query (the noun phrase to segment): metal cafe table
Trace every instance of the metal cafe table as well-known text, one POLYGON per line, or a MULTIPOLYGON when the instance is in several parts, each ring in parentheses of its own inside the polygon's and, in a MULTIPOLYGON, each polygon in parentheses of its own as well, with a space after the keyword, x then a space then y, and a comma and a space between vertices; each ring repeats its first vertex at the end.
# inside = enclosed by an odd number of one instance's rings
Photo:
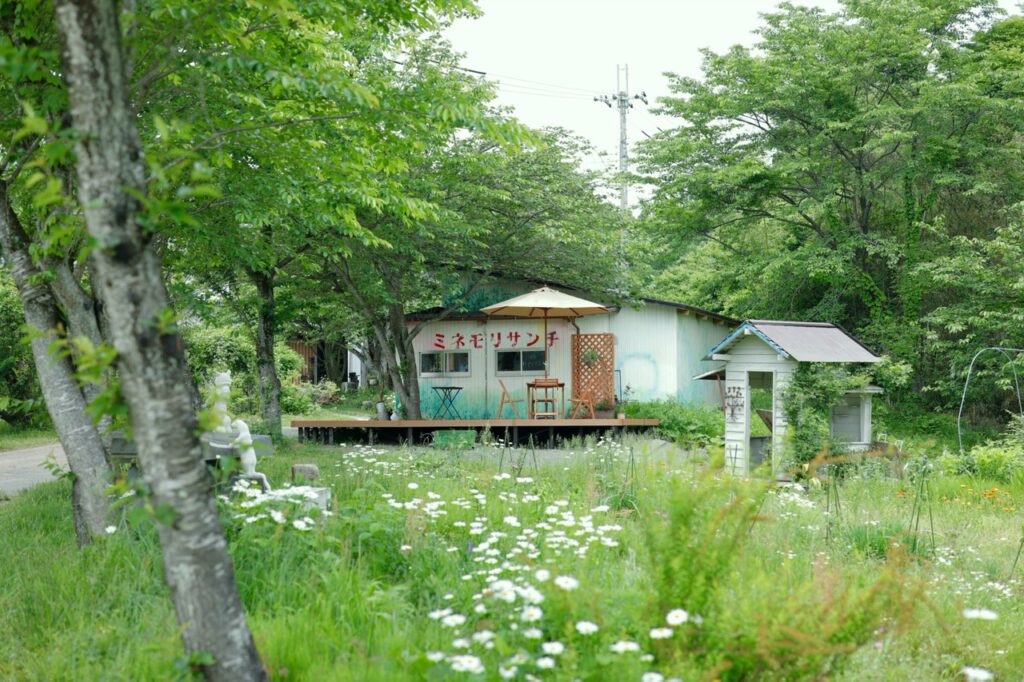
POLYGON ((543 377, 527 382, 528 417, 532 419, 545 418, 555 418, 565 414, 565 400, 564 391, 565 383, 557 378, 543 377), (555 396, 556 389, 560 393, 561 405, 561 411, 556 411, 556 405, 558 401, 555 396))
POLYGON ((449 418, 462 419, 462 418, 454 404, 454 400, 462 389, 462 386, 433 386, 432 391, 438 396, 440 403, 434 415, 435 419, 449 418))

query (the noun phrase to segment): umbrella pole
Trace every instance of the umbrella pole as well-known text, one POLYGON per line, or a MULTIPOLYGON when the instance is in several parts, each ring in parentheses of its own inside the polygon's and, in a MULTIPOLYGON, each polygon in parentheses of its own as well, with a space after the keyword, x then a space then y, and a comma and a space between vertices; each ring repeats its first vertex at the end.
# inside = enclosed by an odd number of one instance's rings
POLYGON ((549 374, 549 355, 548 332, 548 310, 544 309, 544 333, 543 340, 545 352, 545 378, 548 378, 549 374))

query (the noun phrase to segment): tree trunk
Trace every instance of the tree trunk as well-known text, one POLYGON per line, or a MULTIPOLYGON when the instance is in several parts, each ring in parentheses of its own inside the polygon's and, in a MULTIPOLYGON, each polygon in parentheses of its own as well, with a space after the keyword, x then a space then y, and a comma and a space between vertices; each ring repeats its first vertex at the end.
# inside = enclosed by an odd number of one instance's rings
POLYGON ((144 170, 134 116, 127 103, 116 5, 110 0, 54 0, 56 22, 61 41, 64 77, 67 81, 72 121, 78 135, 75 148, 79 195, 87 227, 96 244, 94 282, 110 323, 110 337, 118 353, 117 365, 138 448, 138 459, 155 508, 169 512, 170 521, 157 524, 163 555, 163 564, 187 653, 211 655, 213 661, 200 666, 210 680, 267 680, 249 630, 235 584, 232 564, 211 492, 211 479, 201 456, 181 339, 175 328, 158 255, 151 238, 137 219, 145 191, 144 170))
MULTIPOLYGON (((84 291, 67 262, 61 261, 52 265, 55 276, 49 285, 64 312, 69 326, 69 335, 73 337, 84 336, 96 347, 104 341, 100 324, 98 307, 94 298, 84 291)), ((104 414, 95 426, 105 450, 109 452, 112 437, 110 431, 111 419, 110 415, 104 414)), ((89 382, 82 387, 86 401, 91 401, 102 391, 103 385, 89 382)))
POLYGON ((344 382, 348 381, 347 373, 348 369, 346 363, 346 349, 343 343, 338 340, 323 340, 324 372, 327 378, 340 386, 344 382))
POLYGON ((77 542, 81 546, 88 543, 92 537, 103 533, 109 519, 109 500, 105 493, 109 478, 106 451, 96 429, 87 415, 85 398, 74 376, 72 363, 68 356, 49 352, 50 345, 59 339, 57 305, 50 289, 39 281, 39 273, 29 255, 24 232, 9 202, 6 185, 0 183, 0 245, 14 277, 20 296, 27 325, 35 332, 30 344, 44 399, 74 477, 72 484, 72 509, 77 542))
POLYGON ((274 289, 272 277, 262 273, 252 272, 251 276, 256 286, 259 297, 255 344, 262 417, 274 440, 281 439, 281 410, 280 403, 281 385, 276 370, 274 350, 274 316, 275 312, 274 289))

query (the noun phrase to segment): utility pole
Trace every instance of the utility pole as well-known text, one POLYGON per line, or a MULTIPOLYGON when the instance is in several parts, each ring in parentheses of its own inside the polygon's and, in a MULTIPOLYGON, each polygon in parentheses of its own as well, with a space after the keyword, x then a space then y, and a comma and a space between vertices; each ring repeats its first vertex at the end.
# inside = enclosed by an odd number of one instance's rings
POLYGON ((604 103, 610 108, 617 107, 619 112, 620 128, 619 153, 619 172, 621 176, 620 203, 621 210, 628 211, 628 184, 626 177, 628 166, 627 115, 629 109, 633 107, 633 100, 639 100, 647 104, 646 93, 642 91, 638 94, 629 96, 629 87, 628 64, 626 65, 617 65, 617 81, 616 90, 613 94, 594 97, 594 101, 604 103))

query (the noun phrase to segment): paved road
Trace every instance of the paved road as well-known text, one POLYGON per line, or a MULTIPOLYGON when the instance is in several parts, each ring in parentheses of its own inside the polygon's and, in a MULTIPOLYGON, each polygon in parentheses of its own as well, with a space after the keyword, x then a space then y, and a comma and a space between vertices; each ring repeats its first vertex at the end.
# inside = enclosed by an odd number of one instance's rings
MULTIPOLYGON (((4 451, 0 451, 0 494, 11 495, 35 484, 53 480, 52 472, 40 466, 52 451, 62 468, 67 469, 67 463, 62 448, 58 442, 45 445, 4 451)), ((286 437, 297 437, 297 429, 292 427, 284 427, 283 432, 286 437)))
POLYGON ((51 452, 55 454, 57 461, 63 469, 67 469, 67 463, 61 446, 56 442, 51 444, 19 449, 0 451, 0 493, 11 495, 33 485, 43 482, 54 480, 52 473, 41 466, 51 452))

